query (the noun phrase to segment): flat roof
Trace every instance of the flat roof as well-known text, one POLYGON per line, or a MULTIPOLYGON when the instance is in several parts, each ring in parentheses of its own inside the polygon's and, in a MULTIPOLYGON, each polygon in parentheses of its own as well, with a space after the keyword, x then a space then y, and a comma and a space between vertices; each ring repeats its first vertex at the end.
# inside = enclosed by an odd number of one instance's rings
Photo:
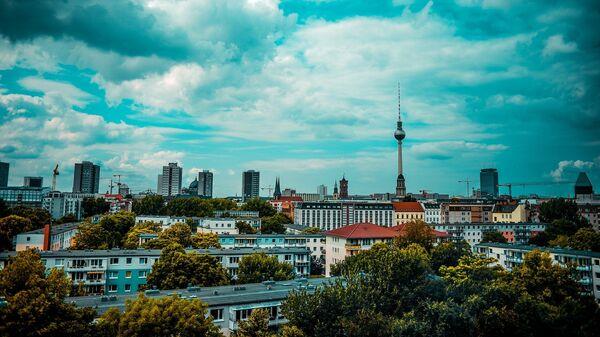
POLYGON ((508 249, 512 249, 528 251, 534 250, 536 249, 549 252, 556 254, 566 255, 581 256, 591 257, 596 258, 600 258, 600 252, 587 251, 583 250, 579 250, 564 248, 545 247, 533 245, 517 244, 499 243, 495 243, 487 242, 485 243, 481 243, 474 245, 477 247, 490 247, 508 249))
MULTIPOLYGON (((216 307, 234 305, 240 305, 276 301, 280 301, 286 298, 290 291, 305 289, 312 291, 316 287, 334 282, 338 278, 315 278, 313 279, 298 279, 285 281, 269 282, 247 284, 205 287, 197 287, 184 289, 166 290, 161 290, 156 293, 150 292, 145 295, 150 298, 160 298, 171 295, 175 295, 189 299, 197 298, 201 300, 210 307, 216 307)), ((111 308, 115 307, 122 311, 125 309, 125 304, 128 299, 135 299, 139 293, 129 293, 131 294, 113 295, 104 295, 73 297, 65 298, 65 302, 72 303, 80 307, 89 307, 94 308, 99 315, 111 308)))
POLYGON ((325 237, 325 233, 309 234, 219 234, 219 239, 224 238, 236 238, 234 239, 243 238, 302 238, 311 237, 309 238, 325 237))
MULTIPOLYGON (((74 222, 72 223, 68 223, 57 225, 55 225, 51 226, 51 235, 55 235, 70 231, 74 229, 77 229, 81 222, 74 222)), ((28 232, 24 232, 16 235, 26 235, 39 234, 43 234, 44 230, 44 228, 40 228, 40 229, 33 230, 28 232)))

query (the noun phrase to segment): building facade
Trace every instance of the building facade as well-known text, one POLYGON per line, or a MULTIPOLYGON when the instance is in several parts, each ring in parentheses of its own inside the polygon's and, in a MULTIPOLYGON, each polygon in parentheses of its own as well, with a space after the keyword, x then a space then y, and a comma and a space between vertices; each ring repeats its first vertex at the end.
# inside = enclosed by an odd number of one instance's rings
POLYGON ((523 263, 525 255, 535 249, 550 253, 553 262, 562 266, 574 265, 577 273, 577 277, 583 291, 595 297, 596 301, 600 301, 600 252, 595 252, 556 248, 542 247, 527 245, 516 245, 497 243, 482 243, 477 245, 473 248, 474 252, 496 259, 498 264, 508 270, 512 270, 515 267, 523 263))
POLYGON ((260 172, 252 170, 242 172, 242 195, 243 201, 245 201, 252 198, 259 197, 260 193, 260 172))
POLYGON ((423 203, 421 204, 424 210, 425 222, 429 224, 438 224, 442 222, 441 219, 441 205, 437 203, 423 203))
POLYGON ((0 161, 0 188, 9 186, 8 185, 9 171, 10 167, 9 163, 0 161))
POLYGON ((236 235, 219 235, 219 242, 224 249, 245 248, 268 248, 281 247, 285 248, 294 247, 305 247, 310 251, 312 256, 324 260, 325 258, 325 234, 238 234, 236 235))
POLYGON ((588 204, 578 205, 580 215, 587 220, 595 231, 600 231, 600 203, 598 204, 588 204))
POLYGON ((23 206, 38 208, 42 207, 44 197, 50 192, 49 188, 28 187, 14 186, 9 187, 0 187, 0 199, 4 200, 8 207, 23 206))
POLYGON ((69 249, 74 242, 73 238, 78 232, 79 223, 66 223, 64 224, 51 226, 47 225, 43 228, 18 234, 13 238, 14 246, 16 251, 22 251, 27 249, 50 250, 54 250, 52 251, 69 249))
POLYGON ((169 216, 155 215, 137 215, 135 219, 135 224, 141 224, 145 222, 152 222, 156 223, 160 225, 162 230, 170 228, 173 224, 178 223, 186 223, 186 217, 169 216))
POLYGON ((367 222, 376 224, 382 226, 390 227, 394 225, 394 214, 392 203, 357 202, 347 201, 340 201, 338 202, 303 202, 296 205, 294 212, 294 223, 306 227, 316 227, 324 231, 331 230, 357 223, 367 222))
POLYGON ((236 227, 236 219, 232 218, 197 218, 197 233, 210 233, 232 235, 239 234, 239 231, 236 227))
POLYGON ((493 222, 498 223, 522 223, 528 221, 528 213, 525 205, 521 204, 515 205, 495 205, 493 212, 493 222))
POLYGON ((202 170, 204 171, 198 172, 198 190, 197 194, 202 197, 212 198, 213 194, 213 173, 207 170, 202 170))
POLYGON ((393 202, 394 214, 394 225, 398 225, 418 220, 424 221, 425 216, 425 212, 422 206, 419 202, 393 202))
POLYGON ((477 224, 465 223, 457 223, 453 224, 431 224, 430 226, 435 230, 442 232, 447 232, 449 235, 449 239, 457 241, 464 240, 471 245, 480 243, 485 232, 500 232, 506 238, 509 243, 527 243, 530 238, 545 230, 547 224, 539 223, 481 223, 477 224))
POLYGON ((43 186, 43 177, 38 177, 26 176, 25 178, 24 176, 24 181, 23 186, 26 187, 35 187, 42 188, 43 186))
POLYGON ((162 174, 158 175, 158 191, 157 193, 163 196, 175 196, 181 194, 182 180, 182 167, 178 167, 178 163, 170 163, 166 166, 163 166, 162 170, 162 174))
POLYGON ((99 189, 100 177, 100 166, 88 161, 84 161, 80 163, 75 163, 74 168, 74 173, 73 186, 72 193, 98 193, 99 189))
POLYGON ((55 191, 47 194, 43 199, 42 207, 50 213, 53 219, 58 219, 66 215, 71 214, 75 216, 77 220, 82 220, 84 214, 82 204, 85 198, 95 198, 99 195, 91 193, 81 193, 59 192, 55 191))
POLYGON ((499 186, 498 173, 497 169, 493 168, 485 168, 480 171, 480 190, 482 196, 497 197, 499 194, 499 186))

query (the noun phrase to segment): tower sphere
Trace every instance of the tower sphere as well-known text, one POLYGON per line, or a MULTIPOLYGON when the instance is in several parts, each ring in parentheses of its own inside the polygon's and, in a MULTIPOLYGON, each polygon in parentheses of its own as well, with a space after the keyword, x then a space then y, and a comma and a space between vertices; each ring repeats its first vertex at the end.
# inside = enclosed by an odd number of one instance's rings
POLYGON ((394 133, 394 137, 399 141, 402 141, 405 137, 406 136, 405 131, 401 129, 396 129, 394 133))

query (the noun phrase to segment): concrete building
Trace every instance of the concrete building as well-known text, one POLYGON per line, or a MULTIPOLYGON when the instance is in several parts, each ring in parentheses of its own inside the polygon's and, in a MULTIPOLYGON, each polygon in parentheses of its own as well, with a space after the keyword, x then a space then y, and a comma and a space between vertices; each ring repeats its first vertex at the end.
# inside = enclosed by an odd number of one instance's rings
POLYGON ((331 270, 331 266, 337 263, 344 261, 346 257, 355 255, 362 251, 370 249, 375 243, 384 242, 391 242, 394 237, 398 236, 398 232, 386 227, 379 226, 369 223, 360 223, 339 228, 325 232, 325 262, 326 276, 330 276, 331 270))
POLYGON ((8 181, 9 175, 10 164, 6 162, 0 162, 0 188, 9 186, 8 185, 8 181))
MULTIPOLYGON (((61 268, 72 281, 74 287, 82 286, 85 294, 117 294, 134 293, 146 285, 146 277, 150 274, 153 265, 160 257, 161 250, 140 249, 132 250, 114 249, 110 250, 75 250, 41 251, 40 256, 48 272, 52 268, 61 268)), ((216 258, 235 280, 237 273, 239 261, 245 256, 255 253, 265 253, 271 256, 276 256, 280 262, 286 262, 291 264, 297 277, 305 277, 310 275, 310 252, 305 247, 285 248, 278 247, 269 249, 242 248, 236 249, 193 249, 187 250, 202 254, 207 254, 216 258)), ((16 255, 15 251, 0 252, 0 269, 4 268, 10 257, 16 255)))
POLYGON ((298 196, 281 196, 274 200, 269 200, 269 204, 276 209, 278 213, 284 214, 293 220, 294 216, 294 212, 295 206, 303 201, 302 197, 298 196))
POLYGON ((306 227, 316 227, 324 231, 331 230, 357 223, 367 222, 382 226, 390 227, 394 225, 393 212, 393 208, 392 203, 340 201, 338 202, 303 202, 296 205, 294 212, 294 223, 306 227))
POLYGON ((135 224, 140 224, 146 222, 153 222, 159 224, 163 230, 170 228, 173 224, 178 223, 186 223, 186 217, 169 216, 155 215, 137 215, 135 219, 135 224))
POLYGON ((577 272, 578 281, 582 285, 582 290, 595 297, 596 301, 600 301, 600 252, 585 251, 557 248, 542 247, 527 245, 518 245, 495 243, 482 243, 477 245, 473 248, 474 252, 493 258, 497 260, 497 264, 509 270, 523 263, 525 255, 535 249, 548 252, 555 263, 565 267, 569 265, 574 265, 577 272))
POLYGON ((223 217, 221 216, 225 215, 228 217, 236 218, 258 218, 259 216, 259 212, 257 211, 235 210, 218 210, 214 212, 214 216, 217 217, 223 217))
POLYGON ((449 233, 449 239, 457 241, 464 240, 471 245, 480 243, 485 232, 500 232, 506 238, 509 243, 527 243, 530 238, 545 230, 547 224, 539 223, 493 223, 481 223, 475 224, 467 223, 445 224, 431 224, 430 226, 435 230, 449 233))
POLYGON ((578 205, 580 215, 588 221, 591 225, 594 230, 600 231, 600 204, 582 204, 578 205))
POLYGON ((35 187, 42 188, 43 186, 43 177, 38 177, 26 176, 25 178, 24 176, 24 181, 23 186, 26 187, 35 187))
POLYGON ((36 208, 41 208, 42 206, 44 197, 50 192, 50 188, 29 187, 15 186, 9 187, 0 187, 0 199, 3 199, 6 204, 10 207, 20 206, 24 206, 36 208))
POLYGON ((256 197, 259 197, 260 193, 260 172, 252 170, 242 172, 242 195, 243 201, 256 197))
MULTIPOLYGON (((269 313, 269 326, 276 327, 288 322, 283 315, 281 308, 282 304, 290 292, 302 290, 312 293, 319 287, 334 281, 332 278, 317 278, 315 279, 298 279, 290 281, 266 281, 262 283, 208 287, 189 287, 185 289, 179 289, 163 291, 155 290, 148 290, 144 293, 151 298, 160 298, 175 294, 181 298, 192 299, 199 299, 208 306, 208 313, 212 318, 215 325, 219 327, 222 334, 226 336, 235 335, 240 322, 248 319, 254 309, 266 309, 269 313)), ((80 307, 94 308, 99 316, 108 310, 114 308, 124 312, 127 300, 134 300, 138 294, 125 294, 121 295, 101 296, 91 296, 67 298, 66 301, 80 307)))
POLYGON ((100 166, 88 161, 84 161, 80 163, 75 163, 74 168, 73 193, 98 193, 99 189, 100 177, 100 166))
POLYGON ((325 185, 320 185, 318 186, 317 187, 317 194, 318 194, 320 199, 318 200, 324 200, 325 196, 327 196, 327 186, 325 185))
POLYGON ((442 222, 441 219, 441 205, 437 203, 423 203, 421 204, 424 210, 425 216, 425 222, 429 224, 438 224, 442 222))
POLYGON ((13 238, 14 246, 16 251, 22 251, 28 249, 37 249, 41 251, 51 250, 53 251, 69 249, 74 242, 73 238, 78 232, 79 223, 66 223, 64 224, 51 226, 48 224, 43 228, 18 234, 13 238))
POLYGON ((234 235, 219 235, 219 242, 224 249, 245 248, 268 248, 281 247, 285 248, 292 247, 305 247, 309 249, 313 257, 325 260, 325 234, 236 234, 234 235))
POLYGON ((232 235, 239 234, 239 231, 236 227, 236 219, 232 218, 198 218, 197 221, 197 233, 210 233, 232 235))
POLYGON ((493 223, 522 223, 528 221, 528 213, 525 205, 521 204, 512 204, 508 205, 495 205, 493 211, 493 223))
POLYGON ((178 163, 170 163, 166 166, 163 166, 162 170, 162 174, 158 175, 158 191, 157 193, 163 196, 175 196, 181 194, 182 180, 182 167, 178 167, 178 163))
POLYGON ((398 82, 398 118, 395 132, 394 133, 394 137, 397 141, 398 155, 397 161, 398 175, 396 181, 396 198, 402 198, 406 196, 406 191, 405 178, 403 172, 402 147, 402 142, 405 138, 406 134, 402 127, 401 112, 400 86, 398 82))
POLYGON ((480 191, 482 196, 497 197, 499 194, 499 186, 498 173, 497 169, 493 168, 484 168, 486 169, 481 169, 480 174, 480 191))
POLYGON ((425 212, 422 206, 419 202, 394 202, 392 203, 394 210, 394 225, 398 225, 413 221, 418 220, 424 221, 425 212))
POLYGON ((440 223, 485 223, 492 222, 492 217, 494 205, 492 204, 485 204, 467 201, 465 202, 444 202, 441 204, 440 223))
POLYGON ((204 171, 198 172, 198 190, 197 194, 202 197, 212 198, 213 194, 213 173, 207 170, 202 170, 204 171))
POLYGON ((91 193, 81 193, 59 192, 55 191, 47 194, 43 199, 42 207, 50 213, 53 219, 58 219, 69 214, 75 215, 76 219, 81 220, 84 214, 82 204, 85 198, 95 198, 99 195, 91 193))
POLYGON ((320 195, 316 193, 294 193, 292 196, 298 197, 307 202, 314 202, 321 201, 322 199, 320 195))

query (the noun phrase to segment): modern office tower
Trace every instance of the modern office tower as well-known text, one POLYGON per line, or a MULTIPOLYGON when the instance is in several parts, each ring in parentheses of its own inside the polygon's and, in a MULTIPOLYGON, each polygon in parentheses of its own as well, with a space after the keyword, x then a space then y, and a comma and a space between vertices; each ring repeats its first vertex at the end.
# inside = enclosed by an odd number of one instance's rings
POLYGON ((159 174, 157 177, 157 194, 161 195, 162 185, 162 174, 159 174))
POLYGON ((480 190, 482 196, 487 196, 496 197, 499 195, 498 184, 498 173, 497 169, 493 168, 488 168, 480 170, 480 190))
POLYGON ((197 195, 205 197, 212 198, 213 194, 213 173, 208 170, 203 170, 202 172, 198 172, 198 186, 197 195))
POLYGON ((181 193, 182 181, 182 167, 179 167, 177 163, 170 163, 166 166, 163 166, 163 170, 161 175, 159 175, 158 188, 158 194, 165 196, 173 196, 177 195, 181 193))
POLYGON ((339 199, 348 199, 349 195, 348 190, 348 180, 345 179, 345 175, 340 181, 339 199))
POLYGON ((24 177, 24 182, 23 186, 26 187, 43 187, 43 177, 36 177, 26 176, 28 177, 24 177))
POLYGON ((327 186, 325 185, 320 185, 318 186, 317 187, 317 194, 322 198, 327 195, 327 186))
POLYGON ((91 162, 87 161, 83 161, 83 162, 75 164, 74 169, 73 192, 76 193, 98 193, 99 188, 100 174, 100 166, 95 165, 91 162))
POLYGON ((251 198, 259 197, 260 187, 260 171, 249 170, 242 173, 242 197, 244 201, 251 198))
POLYGON ((6 187, 8 186, 9 168, 9 163, 4 162, 0 162, 0 187, 6 187))
POLYGON ((405 179, 403 172, 402 149, 402 142, 406 135, 406 134, 402 127, 401 115, 400 102, 400 86, 398 83, 398 114, 397 127, 394 133, 394 136, 397 141, 398 145, 398 155, 397 162, 398 174, 396 184, 396 198, 402 198, 406 196, 406 192, 405 179))

